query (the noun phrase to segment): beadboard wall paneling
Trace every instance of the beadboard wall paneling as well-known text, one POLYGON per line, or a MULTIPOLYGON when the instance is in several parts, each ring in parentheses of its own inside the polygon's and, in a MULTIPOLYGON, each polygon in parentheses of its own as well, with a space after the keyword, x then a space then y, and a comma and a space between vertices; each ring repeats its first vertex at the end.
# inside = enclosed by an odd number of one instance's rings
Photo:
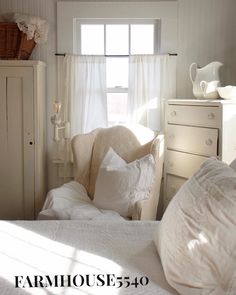
POLYGON ((202 67, 212 61, 217 60, 224 63, 224 66, 221 70, 223 85, 232 84, 236 85, 236 52, 235 48, 236 42, 236 17, 235 19, 236 4, 236 0, 178 0, 178 10, 179 14, 178 18, 179 22, 178 29, 178 52, 177 75, 177 98, 193 98, 192 89, 192 85, 189 78, 189 67, 192 62, 196 62, 202 67))
POLYGON ((52 163, 54 145, 52 140, 53 132, 52 126, 50 122, 50 117, 52 109, 52 103, 56 97, 56 58, 54 54, 56 50, 56 0, 0 0, 0 13, 13 12, 25 13, 38 16, 44 18, 49 22, 50 28, 47 43, 38 45, 37 44, 32 55, 31 59, 41 60, 47 63, 47 77, 46 81, 47 93, 47 110, 44 110, 48 113, 46 115, 47 121, 47 146, 48 168, 48 183, 49 187, 57 186, 57 173, 56 169, 52 163))

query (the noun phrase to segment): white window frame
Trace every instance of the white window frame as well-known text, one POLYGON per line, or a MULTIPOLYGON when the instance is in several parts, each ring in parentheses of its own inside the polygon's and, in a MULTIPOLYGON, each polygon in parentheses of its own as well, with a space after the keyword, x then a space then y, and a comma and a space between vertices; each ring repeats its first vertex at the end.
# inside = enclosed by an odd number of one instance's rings
MULTIPOLYGON (((81 54, 81 31, 80 26, 86 24, 97 25, 101 24, 104 25, 104 55, 107 56, 106 51, 106 25, 113 24, 118 25, 122 24, 126 24, 129 25, 129 52, 128 56, 129 55, 131 54, 130 49, 131 51, 131 42, 130 38, 131 36, 130 31, 131 27, 130 25, 135 24, 143 24, 141 25, 149 24, 153 24, 154 26, 154 51, 153 53, 155 54, 160 52, 160 48, 161 38, 160 39, 161 32, 160 34, 161 28, 160 19, 106 19, 90 19, 76 18, 74 21, 74 53, 79 54, 81 54)), ((118 55, 109 55, 109 57, 115 57, 118 55)), ((122 56, 126 56, 128 55, 124 55, 122 56)))
MULTIPOLYGON (((154 43, 153 44, 153 54, 158 53, 160 49, 160 20, 156 19, 86 19, 77 18, 75 21, 75 33, 74 37, 75 43, 75 54, 81 54, 81 46, 82 42, 81 33, 81 26, 86 24, 91 25, 100 25, 100 24, 104 25, 104 55, 107 57, 121 58, 128 57, 131 53, 131 25, 141 24, 143 25, 150 24, 154 26, 153 39, 154 43), (128 54, 120 55, 107 55, 106 50, 106 26, 111 24, 118 25, 124 24, 129 26, 129 41, 128 39, 129 46, 129 50, 128 54)), ((128 87, 121 87, 119 84, 114 87, 106 87, 106 93, 128 93, 128 87)), ((121 123, 126 123, 124 122, 118 122, 121 123)))

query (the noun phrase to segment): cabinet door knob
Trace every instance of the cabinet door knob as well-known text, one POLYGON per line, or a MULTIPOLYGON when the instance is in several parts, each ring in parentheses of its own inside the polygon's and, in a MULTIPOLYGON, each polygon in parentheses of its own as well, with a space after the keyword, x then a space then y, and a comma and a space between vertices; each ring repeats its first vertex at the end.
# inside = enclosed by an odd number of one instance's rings
POLYGON ((205 141, 206 145, 207 145, 209 146, 213 144, 213 140, 209 138, 210 139, 208 139, 205 141))
POLYGON ((172 117, 176 116, 177 112, 176 114, 176 111, 172 111, 171 114, 172 117))
POLYGON ((215 118, 215 114, 211 112, 211 113, 208 114, 208 119, 212 120, 213 119, 215 118))

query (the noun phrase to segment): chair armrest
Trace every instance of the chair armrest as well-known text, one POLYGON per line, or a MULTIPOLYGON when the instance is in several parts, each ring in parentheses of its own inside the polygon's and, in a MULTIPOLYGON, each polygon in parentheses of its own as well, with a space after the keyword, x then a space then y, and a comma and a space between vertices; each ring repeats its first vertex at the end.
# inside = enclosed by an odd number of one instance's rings
MULTIPOLYGON (((134 205, 134 207, 132 215, 132 220, 156 220, 156 213, 154 217, 150 209, 154 208, 156 204, 156 200, 151 196, 149 199, 145 200, 137 201, 134 205)), ((155 196, 158 198, 159 200, 159 196, 155 196)))
POLYGON ((147 200, 143 200, 141 201, 137 201, 134 205, 132 216, 132 220, 141 220, 142 212, 143 209, 145 205, 145 202, 147 202, 147 200))

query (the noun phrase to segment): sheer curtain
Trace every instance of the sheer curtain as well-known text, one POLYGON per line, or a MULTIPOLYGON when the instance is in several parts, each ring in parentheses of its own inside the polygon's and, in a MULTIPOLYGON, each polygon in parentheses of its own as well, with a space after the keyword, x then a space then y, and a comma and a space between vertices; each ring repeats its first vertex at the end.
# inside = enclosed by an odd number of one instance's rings
POLYGON ((104 56, 78 55, 66 55, 64 59, 63 69, 65 85, 64 106, 64 119, 70 122, 71 128, 71 137, 79 133, 87 133, 98 127, 107 127, 107 112, 106 89, 106 60, 104 56))
POLYGON ((176 97, 176 57, 167 55, 132 55, 129 60, 129 81, 128 104, 128 115, 130 123, 143 125, 156 131, 160 131, 164 129, 164 110, 165 100, 176 97))

